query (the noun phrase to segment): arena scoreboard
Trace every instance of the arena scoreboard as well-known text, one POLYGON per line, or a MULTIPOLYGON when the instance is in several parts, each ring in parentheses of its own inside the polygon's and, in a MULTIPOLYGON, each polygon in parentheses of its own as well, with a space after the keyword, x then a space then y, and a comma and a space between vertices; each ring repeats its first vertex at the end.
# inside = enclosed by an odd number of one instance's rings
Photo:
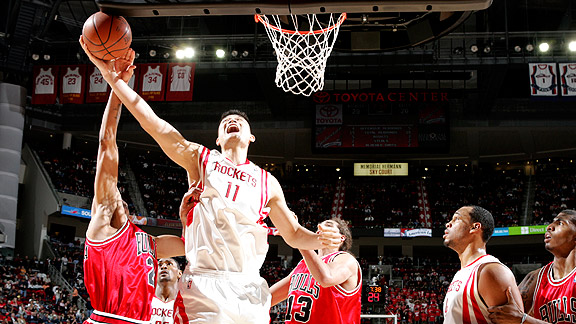
POLYGON ((380 285, 370 285, 363 288, 362 299, 362 304, 384 304, 386 300, 387 289, 380 285))
POLYGON ((314 150, 320 153, 370 153, 374 152, 389 153, 424 153, 429 152, 440 153, 449 151, 449 134, 448 111, 451 93, 446 90, 389 89, 384 91, 372 90, 344 91, 331 91, 317 92, 312 96, 315 106, 315 131, 313 142, 314 150))

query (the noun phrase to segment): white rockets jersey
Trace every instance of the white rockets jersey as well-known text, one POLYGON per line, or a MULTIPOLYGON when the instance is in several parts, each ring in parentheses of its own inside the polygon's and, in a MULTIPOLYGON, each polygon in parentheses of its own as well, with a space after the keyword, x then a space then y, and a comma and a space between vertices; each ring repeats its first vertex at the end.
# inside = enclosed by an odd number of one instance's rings
POLYGON ((556 65, 554 64, 533 64, 531 72, 531 79, 532 95, 538 95, 553 96, 557 95, 557 91, 556 72, 555 73, 556 65))
POLYGON ((144 74, 142 84, 142 92, 162 91, 162 86, 163 76, 160 72, 160 66, 156 66, 155 69, 148 65, 148 71, 144 74))
POLYGON ((185 270, 201 269, 237 272, 259 277, 259 271, 264 261, 268 248, 267 235, 268 229, 263 220, 268 216, 269 208, 265 207, 269 201, 268 182, 269 173, 249 161, 245 163, 237 165, 217 151, 202 146, 198 148, 202 191, 200 199, 188 215, 185 236, 185 245, 188 264, 185 270))
POLYGON ((82 77, 79 72, 79 67, 72 69, 69 67, 67 67, 67 73, 63 76, 62 93, 67 94, 74 93, 72 94, 77 94, 81 93, 82 77))
POLYGON ((90 83, 88 92, 92 93, 103 93, 107 92, 107 88, 108 84, 103 78, 99 70, 95 68, 93 73, 91 74, 89 79, 90 83))
POLYGON ((151 303, 151 317, 150 324, 174 324, 174 305, 175 299, 171 300, 172 301, 165 302, 154 296, 151 303))
POLYGON ((177 65, 172 67, 171 81, 170 86, 170 91, 182 91, 180 92, 190 91, 191 71, 192 67, 188 65, 184 66, 179 66, 177 65))
POLYGON ((52 73, 52 68, 44 69, 40 68, 40 71, 35 80, 35 94, 54 94, 55 92, 54 82, 55 77, 52 73))
POLYGON ((489 313, 485 304, 478 293, 478 278, 477 273, 480 266, 487 263, 501 263, 498 259, 490 255, 485 255, 480 257, 473 262, 458 271, 455 275, 449 287, 444 300, 444 324, 449 324, 476 323, 480 324, 485 323, 490 323, 489 318, 489 313))

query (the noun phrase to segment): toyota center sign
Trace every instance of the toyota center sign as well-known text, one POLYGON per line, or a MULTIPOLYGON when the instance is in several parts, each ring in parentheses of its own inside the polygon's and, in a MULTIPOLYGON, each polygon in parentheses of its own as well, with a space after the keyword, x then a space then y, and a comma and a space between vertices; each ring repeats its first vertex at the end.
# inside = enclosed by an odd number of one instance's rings
POLYGON ((342 104, 321 104, 316 106, 316 125, 342 125, 343 121, 342 104))

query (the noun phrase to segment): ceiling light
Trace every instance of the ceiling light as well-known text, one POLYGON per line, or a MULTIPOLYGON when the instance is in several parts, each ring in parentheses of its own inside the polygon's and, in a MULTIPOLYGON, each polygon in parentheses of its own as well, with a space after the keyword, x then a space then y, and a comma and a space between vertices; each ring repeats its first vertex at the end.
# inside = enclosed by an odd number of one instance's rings
POLYGON ((225 51, 221 49, 217 49, 216 52, 216 56, 219 58, 223 58, 225 55, 225 51))
POLYGON ((479 49, 477 45, 475 44, 474 44, 470 46, 470 51, 473 53, 477 53, 479 49))
POLYGON ((49 59, 50 61, 51 56, 48 54, 44 54, 43 56, 44 60, 48 61, 49 59))
POLYGON ((163 56, 166 60, 167 59, 170 57, 170 53, 168 52, 167 52, 163 54, 163 56))
POLYGON ((484 46, 483 52, 487 54, 491 52, 491 48, 490 46, 486 46, 485 48, 484 46))
POLYGON ((576 51, 576 41, 572 41, 570 42, 569 42, 568 46, 569 50, 573 52, 576 51))
POLYGON ((233 57, 237 57, 238 55, 238 51, 237 50, 233 50, 232 52, 231 50, 231 56, 233 57))
POLYGON ((138 59, 140 55, 139 53, 135 53, 135 59, 138 59))
POLYGON ((541 43, 540 43, 538 47, 539 47, 539 51, 542 52, 547 52, 550 48, 549 44, 545 42, 541 43))
POLYGON ((155 57, 157 53, 156 50, 152 49, 149 51, 149 56, 151 57, 155 57))
POLYGON ((520 53, 522 50, 523 49, 519 46, 517 44, 514 48, 514 50, 516 53, 520 53))
POLYGON ((531 44, 527 44, 526 47, 525 47, 528 52, 532 52, 534 50, 534 46, 531 44))
POLYGON ((191 58, 195 56, 195 52, 193 48, 192 48, 189 47, 184 49, 184 54, 186 58, 191 58))
POLYGON ((176 58, 181 59, 185 57, 185 53, 184 50, 178 49, 180 50, 177 50, 175 54, 176 56, 176 58))
POLYGON ((40 60, 38 59, 40 58, 39 54, 34 54, 36 53, 32 54, 32 56, 31 56, 34 61, 40 60))
POLYGON ((453 53, 457 55, 461 55, 463 53, 464 49, 461 47, 457 47, 453 49, 453 53))
POLYGON ((247 57, 249 54, 249 52, 245 50, 245 51, 242 52, 242 56, 245 57, 247 57))

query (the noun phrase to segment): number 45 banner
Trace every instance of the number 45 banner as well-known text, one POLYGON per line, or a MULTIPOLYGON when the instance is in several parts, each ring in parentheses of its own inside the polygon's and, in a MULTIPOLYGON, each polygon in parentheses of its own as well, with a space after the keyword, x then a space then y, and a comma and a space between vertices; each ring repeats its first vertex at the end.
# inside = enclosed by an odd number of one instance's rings
POLYGON ((140 90, 140 94, 143 99, 147 101, 164 101, 165 95, 165 88, 167 77, 167 63, 157 63, 153 64, 136 64, 140 74, 139 80, 140 90))

